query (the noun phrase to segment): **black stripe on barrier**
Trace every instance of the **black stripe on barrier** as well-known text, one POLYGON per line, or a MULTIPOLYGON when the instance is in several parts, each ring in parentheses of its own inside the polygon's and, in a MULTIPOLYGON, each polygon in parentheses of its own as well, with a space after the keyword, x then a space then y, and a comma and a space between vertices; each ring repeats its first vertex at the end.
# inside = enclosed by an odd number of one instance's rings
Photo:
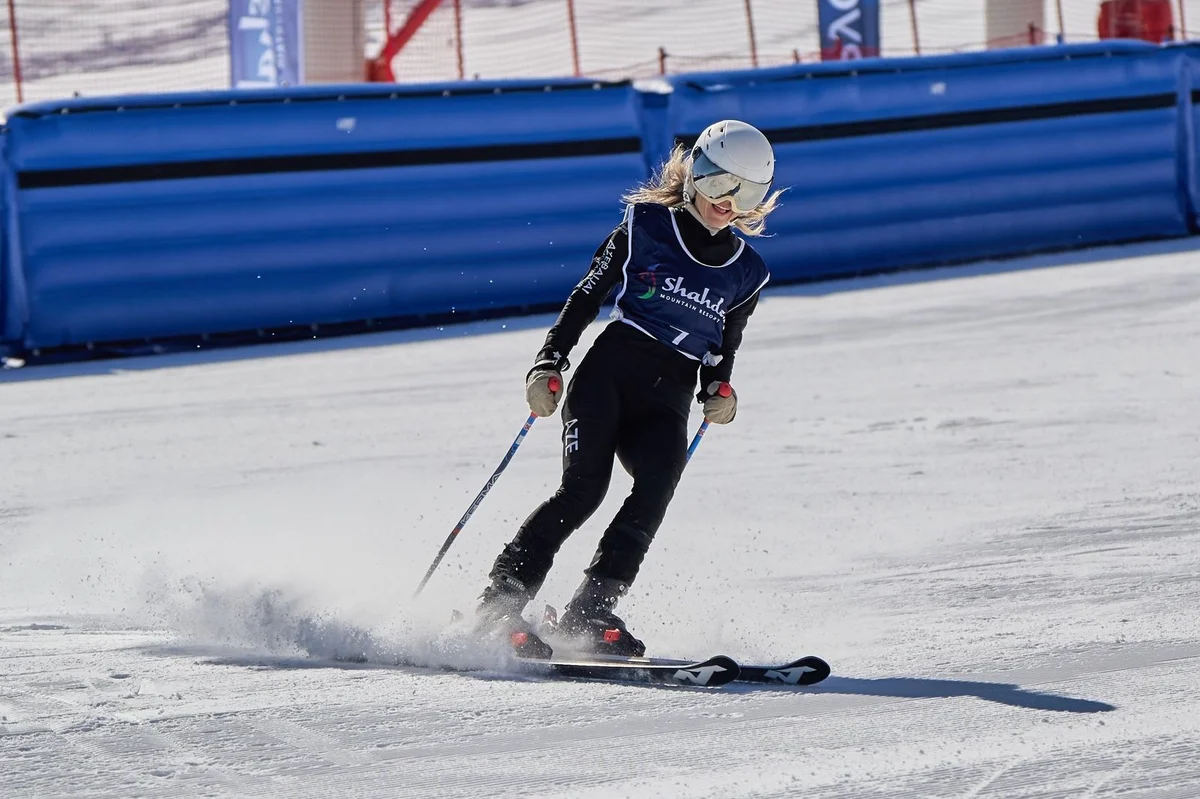
MULTIPOLYGON (((774 144, 793 143, 934 130, 983 125, 1033 121, 1108 113, 1119 113, 1162 109, 1175 106, 1179 99, 1174 92, 1133 97, 1078 101, 1040 105, 966 111, 886 119, 767 129, 762 130, 774 144)), ((676 136, 677 141, 688 147, 698 139, 699 134, 676 136)))
POLYGON ((17 173, 19 189, 29 189, 277 173, 352 170, 358 169, 419 166, 614 155, 641 152, 642 142, 637 136, 583 141, 494 145, 311 155, 263 157, 46 170, 30 170, 17 173))

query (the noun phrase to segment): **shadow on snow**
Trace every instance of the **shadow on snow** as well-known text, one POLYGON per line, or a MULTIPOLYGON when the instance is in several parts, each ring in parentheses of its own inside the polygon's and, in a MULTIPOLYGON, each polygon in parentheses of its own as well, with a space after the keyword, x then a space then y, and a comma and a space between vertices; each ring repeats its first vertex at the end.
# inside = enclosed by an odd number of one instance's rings
POLYGON ((498 664, 492 667, 467 667, 439 666, 400 662, 363 662, 299 656, 261 655, 194 646, 190 647, 157 647, 156 654, 200 657, 205 664, 263 670, 341 669, 351 671, 374 670, 396 670, 413 673, 459 674, 479 679, 495 680, 534 681, 553 679, 557 681, 602 682, 655 689, 712 691, 724 693, 751 694, 766 692, 820 695, 846 695, 904 699, 926 699, 971 697, 1025 709, 1075 713, 1097 713, 1114 711, 1118 707, 1108 703, 1029 689, 1013 684, 979 681, 907 677, 867 678, 832 676, 817 685, 800 687, 774 684, 734 683, 716 689, 668 684, 559 676, 548 678, 544 675, 505 669, 498 664))
POLYGON ((1116 706, 1103 702, 1076 698, 1024 688, 1016 684, 944 679, 912 678, 878 678, 872 679, 832 676, 823 682, 806 690, 813 693, 920 699, 970 697, 1028 709, 1078 713, 1095 713, 1114 711, 1116 706))

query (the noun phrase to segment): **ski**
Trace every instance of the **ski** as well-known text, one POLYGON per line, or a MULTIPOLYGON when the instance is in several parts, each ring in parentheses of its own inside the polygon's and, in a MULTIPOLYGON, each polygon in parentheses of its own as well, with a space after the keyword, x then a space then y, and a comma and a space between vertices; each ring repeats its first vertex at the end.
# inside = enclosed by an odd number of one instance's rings
MULTIPOLYGON (((524 675, 586 679, 702 687, 716 687, 727 684, 737 679, 740 669, 736 661, 726 656, 718 655, 703 661, 669 660, 654 658, 580 655, 576 657, 552 657, 547 659, 513 656, 509 658, 510 670, 524 675)), ((465 673, 494 671, 495 667, 486 666, 476 667, 434 666, 399 658, 383 662, 373 661, 362 655, 345 655, 332 658, 336 662, 373 667, 427 669, 439 671, 465 673)))
POLYGON ((817 656, 805 656, 787 664, 775 666, 741 665, 738 681, 749 682, 803 686, 817 684, 830 676, 831 668, 827 662, 817 656))
MULTIPOLYGON (((806 656, 780 666, 738 664, 738 675, 730 681, 800 686, 814 685, 830 677, 831 667, 824 659, 814 656, 806 656)), ((558 614, 554 606, 546 604, 539 632, 557 650, 556 633, 558 614)), ((580 655, 589 660, 621 661, 636 660, 648 662, 660 667, 687 667, 692 661, 664 658, 645 658, 631 659, 589 655, 580 655)))
MULTIPOLYGON (((816 684, 830 676, 831 668, 827 662, 817 656, 805 656, 789 663, 776 666, 738 664, 738 675, 730 681, 783 685, 804 686, 816 684)), ((646 662, 660 668, 686 668, 692 665, 692 661, 667 658, 618 658, 581 655, 580 657, 590 661, 595 660, 601 662, 646 662)))
POLYGON ((718 655, 702 661, 667 660, 641 657, 587 656, 565 658, 553 657, 549 659, 516 658, 523 670, 572 678, 609 680, 706 687, 717 687, 737 680, 741 669, 735 660, 723 655, 718 655))

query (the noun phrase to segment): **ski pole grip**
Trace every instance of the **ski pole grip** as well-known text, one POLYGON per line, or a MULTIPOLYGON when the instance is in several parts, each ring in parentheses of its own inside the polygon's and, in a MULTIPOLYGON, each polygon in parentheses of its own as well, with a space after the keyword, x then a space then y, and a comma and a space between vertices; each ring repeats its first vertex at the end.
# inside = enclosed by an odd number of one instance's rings
POLYGON ((548 386, 549 390, 553 393, 558 393, 561 387, 561 380, 556 377, 551 377, 548 382, 548 386))
POLYGON ((721 382, 716 393, 723 398, 729 398, 733 393, 731 385, 727 382, 721 382))

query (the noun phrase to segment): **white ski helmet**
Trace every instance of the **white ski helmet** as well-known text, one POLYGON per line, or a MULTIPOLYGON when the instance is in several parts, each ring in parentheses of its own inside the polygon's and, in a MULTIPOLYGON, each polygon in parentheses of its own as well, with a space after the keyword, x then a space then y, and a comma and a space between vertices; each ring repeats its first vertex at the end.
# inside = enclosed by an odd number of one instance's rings
POLYGON ((691 153, 690 183, 697 193, 714 203, 730 200, 736 212, 745 213, 755 208, 766 199, 774 174, 774 159, 772 147, 764 134, 747 123, 736 120, 724 120, 708 126, 700 135, 691 153))

